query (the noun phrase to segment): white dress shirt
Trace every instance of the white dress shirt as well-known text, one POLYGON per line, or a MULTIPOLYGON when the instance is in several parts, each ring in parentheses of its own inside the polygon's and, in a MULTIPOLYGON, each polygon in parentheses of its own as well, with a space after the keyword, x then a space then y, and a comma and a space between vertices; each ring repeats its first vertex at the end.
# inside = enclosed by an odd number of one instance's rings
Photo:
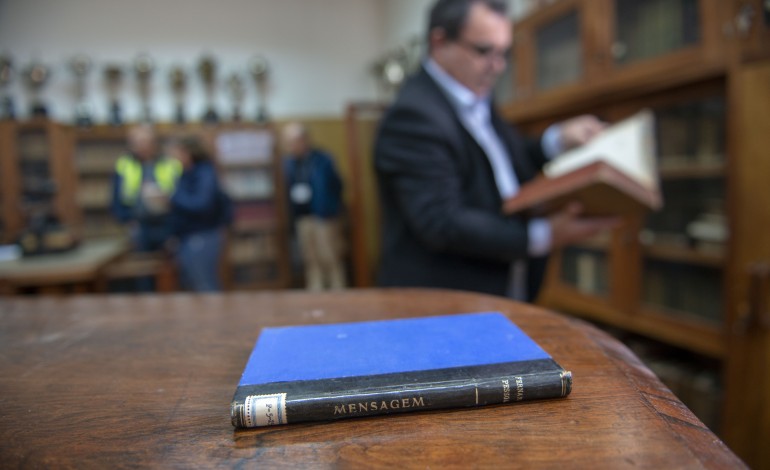
MULTIPOLYGON (((446 72, 432 59, 428 58, 424 65, 427 72, 445 93, 451 102, 464 126, 484 151, 492 168, 497 188, 502 199, 510 198, 519 191, 519 183, 509 155, 503 143, 495 131, 491 121, 491 96, 479 97, 469 89, 457 81, 446 72)), ((531 256, 542 256, 549 251, 551 243, 551 232, 550 225, 546 219, 537 218, 530 220, 528 226, 528 235, 529 239, 528 252, 531 256)), ((525 299, 526 285, 526 260, 513 262, 511 269, 511 288, 508 293, 512 298, 525 299)), ((559 153, 559 128, 551 125, 543 136, 542 143, 544 153, 549 159, 559 153)))

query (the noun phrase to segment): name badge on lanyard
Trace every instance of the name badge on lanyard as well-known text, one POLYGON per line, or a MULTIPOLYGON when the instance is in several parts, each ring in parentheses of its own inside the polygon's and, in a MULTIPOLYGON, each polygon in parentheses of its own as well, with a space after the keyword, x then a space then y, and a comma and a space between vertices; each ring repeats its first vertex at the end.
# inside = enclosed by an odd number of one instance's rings
POLYGON ((312 189, 308 183, 296 183, 291 186, 290 192, 290 197, 293 203, 298 204, 308 204, 312 197, 312 189))

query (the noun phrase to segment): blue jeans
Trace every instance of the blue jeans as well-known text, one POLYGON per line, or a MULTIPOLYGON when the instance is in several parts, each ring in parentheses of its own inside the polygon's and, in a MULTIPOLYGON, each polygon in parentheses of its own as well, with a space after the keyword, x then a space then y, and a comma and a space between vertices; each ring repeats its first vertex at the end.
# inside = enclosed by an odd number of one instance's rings
MULTIPOLYGON (((170 236, 169 225, 164 221, 153 221, 151 222, 143 221, 134 227, 130 235, 134 247, 137 252, 153 252, 163 250, 166 242, 170 236)), ((142 276, 137 278, 133 282, 133 289, 137 292, 146 293, 156 291, 155 280, 153 277, 142 276)))
POLYGON ((179 267, 181 280, 185 288, 197 292, 212 292, 221 290, 219 275, 219 260, 222 249, 223 239, 223 231, 219 228, 190 234, 180 237, 177 255, 177 263, 179 267))

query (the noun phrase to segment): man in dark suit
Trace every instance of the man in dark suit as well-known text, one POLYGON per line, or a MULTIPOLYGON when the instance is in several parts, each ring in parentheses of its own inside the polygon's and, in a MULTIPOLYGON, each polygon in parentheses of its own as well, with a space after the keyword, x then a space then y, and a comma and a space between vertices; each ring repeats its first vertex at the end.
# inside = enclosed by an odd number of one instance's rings
POLYGON ((548 218, 507 217, 501 214, 502 201, 516 193, 520 185, 533 178, 550 156, 558 151, 583 143, 601 130, 602 124, 591 115, 574 118, 548 130, 543 139, 530 142, 520 136, 497 115, 491 104, 490 94, 498 77, 505 70, 512 33, 504 2, 497 0, 438 0, 431 11, 428 37, 429 54, 420 71, 403 85, 394 103, 383 118, 375 146, 375 163, 381 194, 383 230, 379 284, 385 286, 418 286, 451 288, 505 295, 524 300, 534 300, 542 278, 544 258, 550 250, 592 235, 616 224, 614 219, 580 218, 580 206, 572 205, 548 218))

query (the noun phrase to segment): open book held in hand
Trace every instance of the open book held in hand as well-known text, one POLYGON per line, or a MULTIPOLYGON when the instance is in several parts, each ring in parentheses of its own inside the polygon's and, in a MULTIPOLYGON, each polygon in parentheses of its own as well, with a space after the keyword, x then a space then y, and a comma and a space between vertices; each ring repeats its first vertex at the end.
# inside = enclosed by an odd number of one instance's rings
POLYGON ((655 154, 654 117, 652 111, 645 110, 609 127, 585 145, 567 152, 546 165, 542 175, 521 187, 516 195, 503 202, 503 213, 508 214, 524 212, 534 215, 544 215, 558 210, 571 201, 581 202, 586 216, 626 215, 642 213, 662 208, 662 197, 660 192, 655 154))

